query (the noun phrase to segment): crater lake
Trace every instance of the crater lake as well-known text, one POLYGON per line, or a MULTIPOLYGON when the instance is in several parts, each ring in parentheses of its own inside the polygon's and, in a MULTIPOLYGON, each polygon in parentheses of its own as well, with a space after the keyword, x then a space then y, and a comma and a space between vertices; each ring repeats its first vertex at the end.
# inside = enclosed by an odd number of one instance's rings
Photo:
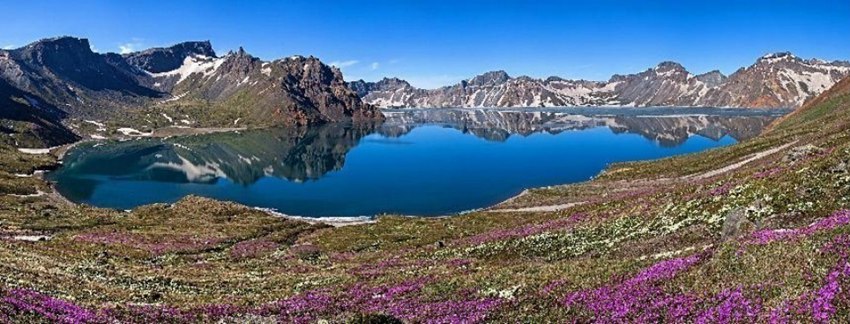
POLYGON ((591 179, 611 163, 662 158, 725 146, 753 137, 786 111, 698 108, 561 108, 563 109, 410 109, 385 111, 386 121, 380 124, 330 124, 307 127, 269 129, 164 138, 140 138, 124 141, 89 142, 79 145, 64 156, 63 167, 47 175, 61 194, 72 201, 102 207, 128 209, 145 204, 174 202, 189 194, 242 203, 249 206, 274 209, 284 214, 315 217, 336 216, 370 216, 384 213, 423 216, 445 215, 491 206, 530 188, 579 182, 591 179))

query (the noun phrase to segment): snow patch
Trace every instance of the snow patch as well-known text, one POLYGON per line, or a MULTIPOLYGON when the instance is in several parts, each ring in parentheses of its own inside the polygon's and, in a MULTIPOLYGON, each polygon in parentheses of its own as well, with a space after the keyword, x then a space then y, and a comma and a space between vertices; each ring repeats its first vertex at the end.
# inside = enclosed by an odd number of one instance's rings
POLYGON ((219 67, 223 64, 226 59, 224 58, 211 58, 201 55, 196 56, 190 56, 185 58, 182 65, 177 69, 170 71, 158 73, 148 73, 154 77, 162 77, 179 76, 178 84, 194 74, 199 73, 203 74, 203 77, 208 77, 215 73, 219 67))
POLYGON ((138 130, 131 128, 120 128, 116 130, 126 136, 152 136, 153 132, 148 133, 144 133, 138 130))
POLYGON ((33 154, 35 155, 46 154, 50 153, 51 150, 57 148, 58 146, 57 147, 47 148, 18 148, 18 151, 27 154, 33 154))

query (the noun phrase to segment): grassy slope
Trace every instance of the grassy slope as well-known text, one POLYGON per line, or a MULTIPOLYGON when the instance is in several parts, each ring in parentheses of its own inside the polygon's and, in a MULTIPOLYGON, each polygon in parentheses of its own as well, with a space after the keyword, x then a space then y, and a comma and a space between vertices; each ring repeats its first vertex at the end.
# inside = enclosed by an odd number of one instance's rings
POLYGON ((781 121, 761 137, 730 147, 657 161, 616 164, 592 182, 534 190, 500 207, 513 207, 583 203, 572 208, 548 212, 481 212, 443 219, 382 218, 375 224, 333 228, 280 219, 237 205, 190 197, 173 206, 156 205, 123 212, 65 205, 49 196, 23 197, 10 195, 49 190, 39 179, 14 176, 52 162, 49 157, 27 156, 5 149, 0 156, 0 285, 6 297, 0 307, 0 319, 27 320, 61 317, 145 319, 201 321, 223 318, 284 321, 326 319, 341 321, 363 314, 387 314, 410 321, 558 321, 562 319, 626 321, 765 321, 771 318, 847 320, 850 315, 848 267, 850 217, 838 212, 850 205, 850 91, 847 79, 826 95, 781 121), (791 142, 786 149, 710 177, 697 176, 746 159, 754 154, 791 142), (51 241, 21 242, 15 235, 51 235, 51 241), (736 231, 727 221, 729 215, 743 216, 736 231), (47 299, 46 294, 67 301, 68 305, 47 299), (210 304, 229 307, 199 308, 210 304))

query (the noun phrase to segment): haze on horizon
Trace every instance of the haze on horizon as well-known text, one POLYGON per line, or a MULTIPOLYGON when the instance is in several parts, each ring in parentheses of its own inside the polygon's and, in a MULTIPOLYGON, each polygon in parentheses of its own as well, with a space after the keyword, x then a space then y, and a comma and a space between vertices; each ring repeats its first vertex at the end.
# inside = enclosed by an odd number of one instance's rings
POLYGON ((251 54, 268 60, 297 54, 315 56, 342 69, 346 80, 378 80, 384 77, 400 77, 419 87, 432 88, 455 83, 486 71, 504 70, 513 76, 525 75, 542 78, 554 75, 574 79, 607 80, 612 74, 638 72, 667 60, 679 62, 695 74, 717 69, 728 75, 766 53, 789 51, 800 57, 833 60, 850 60, 850 42, 846 42, 846 33, 850 28, 850 1, 612 1, 417 1, 378 1, 356 2, 306 1, 236 3, 227 1, 154 1, 139 3, 104 1, 85 1, 69 2, 50 0, 37 2, 15 2, 4 5, 5 30, 16 31, 0 35, 0 47, 15 48, 42 38, 64 35, 88 38, 98 52, 128 52, 193 40, 210 40, 219 54, 242 46, 251 54))

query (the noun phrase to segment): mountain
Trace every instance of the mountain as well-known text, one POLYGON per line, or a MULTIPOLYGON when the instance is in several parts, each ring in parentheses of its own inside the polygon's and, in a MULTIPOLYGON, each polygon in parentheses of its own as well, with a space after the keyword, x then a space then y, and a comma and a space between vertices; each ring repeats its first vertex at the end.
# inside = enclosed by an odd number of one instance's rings
POLYGON ((105 116, 130 107, 140 107, 151 98, 161 97, 162 94, 139 83, 139 72, 127 69, 130 65, 124 64, 111 56, 92 52, 88 40, 68 37, 61 37, 38 41, 21 48, 4 52, 5 59, 0 60, 0 78, 19 90, 29 93, 34 98, 58 108, 72 116, 88 117, 105 116))
POLYGON ((731 75, 726 82, 717 87, 705 96, 704 102, 715 103, 719 106, 790 107, 798 107, 808 100, 827 90, 843 78, 850 75, 850 62, 842 61, 828 62, 816 59, 804 60, 786 52, 766 55, 758 59, 756 63, 746 68, 740 69, 731 75))
POLYGON ((267 62, 252 56, 241 48, 236 52, 232 52, 222 57, 193 54, 188 54, 179 67, 165 72, 146 71, 153 79, 152 87, 160 91, 172 94, 170 98, 157 104, 164 106, 185 103, 200 103, 207 108, 206 114, 227 116, 225 122, 230 123, 239 119, 240 123, 269 124, 309 124, 350 120, 377 120, 382 116, 375 108, 362 102, 355 92, 348 88, 339 69, 331 67, 312 57, 293 56, 288 58, 267 62), (249 106, 250 110, 242 109, 249 106))
MULTIPOLYGON (((38 41, 18 49, 0 51, 0 81, 3 87, 0 100, 20 102, 25 105, 37 102, 42 108, 56 111, 26 113, 17 105, 3 105, 0 118, 9 119, 13 115, 18 119, 49 121, 50 127, 36 127, 29 130, 46 130, 67 124, 67 120, 101 120, 138 128, 153 128, 177 124, 207 127, 301 125, 329 122, 381 120, 382 116, 375 107, 364 103, 344 82, 340 71, 312 57, 306 58, 298 56, 267 62, 252 56, 241 49, 218 57, 209 42, 187 42, 164 48, 157 48, 121 55, 113 53, 100 54, 92 51, 87 39, 68 37, 58 37, 38 41), (176 122, 168 114, 183 116, 182 122, 176 122), (165 116, 168 121, 158 120, 151 116, 165 116)), ((58 142, 68 142, 72 137, 43 134, 35 137, 66 138, 58 142)), ((10 137, 18 131, 4 126, 2 132, 10 137)))
POLYGON ((517 107, 590 106, 680 106, 766 108, 791 108, 798 107, 844 77, 850 75, 850 62, 839 61, 829 62, 815 59, 803 60, 789 53, 775 53, 759 58, 752 66, 740 69, 728 77, 716 70, 697 75, 693 74, 676 62, 662 62, 655 67, 636 74, 614 75, 607 81, 570 80, 557 77, 538 79, 522 76, 514 78, 503 71, 488 72, 453 85, 431 90, 417 89, 399 78, 385 79, 373 83, 360 80, 349 84, 367 102, 384 108, 403 107, 517 107))

